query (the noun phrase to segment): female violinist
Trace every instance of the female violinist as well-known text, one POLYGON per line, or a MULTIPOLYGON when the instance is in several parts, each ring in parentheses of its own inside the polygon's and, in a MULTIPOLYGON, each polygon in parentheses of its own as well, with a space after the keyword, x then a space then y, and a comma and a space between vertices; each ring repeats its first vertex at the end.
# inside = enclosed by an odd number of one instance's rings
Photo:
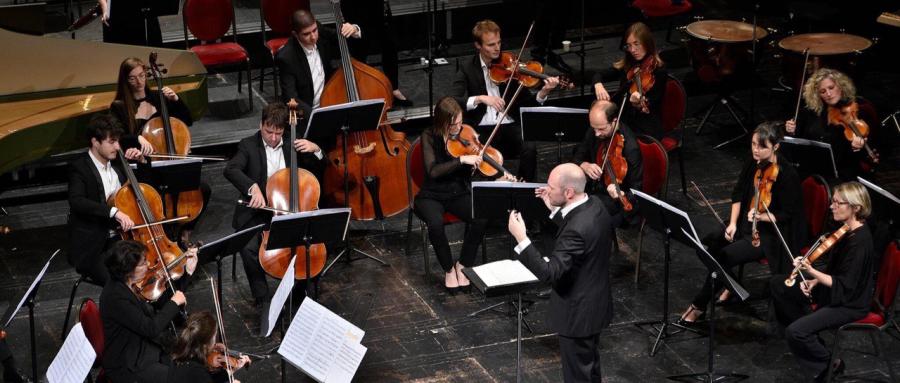
MULTIPOLYGON (((708 234, 698 233, 710 252, 727 271, 735 266, 765 258, 773 274, 783 272, 789 264, 784 247, 772 225, 776 224, 793 254, 802 244, 806 232, 800 181, 794 168, 777 154, 781 138, 781 125, 773 122, 764 122, 757 127, 752 135, 751 146, 752 159, 745 164, 731 195, 730 217, 723 233, 721 229, 698 225, 697 230, 708 234)), ((704 286, 698 291, 692 303, 681 317, 680 324, 693 324, 703 315, 712 297, 711 287, 721 290, 721 282, 717 279, 718 286, 711 286, 712 279, 707 275, 704 286)), ((716 303, 728 301, 729 293, 726 289, 716 303)))
MULTIPOLYGON (((225 383, 229 381, 223 350, 225 345, 216 342, 217 326, 213 315, 208 311, 201 311, 190 314, 176 341, 171 355, 175 365, 179 367, 176 371, 174 382, 199 383, 225 383), (217 355, 210 358, 213 354, 217 355)), ((250 364, 250 358, 243 354, 241 357, 230 360, 228 365, 234 372, 250 364)), ((232 383, 241 383, 236 378, 232 383)))
MULTIPOLYGON (((623 203, 618 199, 624 190, 633 189, 641 190, 642 184, 643 170, 641 153, 634 134, 627 125, 620 123, 615 134, 622 137, 623 147, 619 154, 624 160, 627 166, 623 180, 618 186, 612 182, 607 183, 604 174, 609 172, 601 168, 603 161, 597 157, 604 157, 610 143, 615 126, 618 122, 617 117, 619 110, 618 106, 610 101, 596 100, 592 103, 589 113, 590 124, 592 129, 587 131, 584 138, 575 150, 572 162, 578 164, 589 180, 588 190, 602 201, 613 219, 613 226, 618 227, 624 222, 626 217, 630 218, 633 214, 626 214, 623 203)), ((631 204, 635 201, 630 196, 626 196, 631 204)))
MULTIPOLYGON (((835 186, 830 207, 834 221, 843 225, 836 237, 836 244, 825 250, 830 256, 824 271, 820 271, 810 265, 810 261, 801 257, 795 258, 794 267, 806 276, 790 287, 786 286, 786 275, 778 275, 772 278, 771 284, 777 318, 782 325, 786 326, 785 335, 789 348, 803 369, 817 381, 826 381, 830 353, 818 335, 821 330, 838 327, 865 317, 869 311, 872 299, 876 255, 873 245, 873 237, 866 219, 871 214, 871 202, 865 187, 857 182, 849 182, 835 186), (816 304, 817 308, 813 310, 810 303, 816 304)), ((834 372, 838 374, 844 369, 844 362, 835 359, 834 372)))
MULTIPOLYGON (((105 261, 110 277, 100 296, 100 311, 105 337, 104 352, 101 363, 111 381, 118 382, 167 382, 170 374, 180 368, 172 365, 172 360, 155 339, 165 331, 168 325, 178 314, 181 306, 186 304, 185 295, 180 291, 175 291, 168 300, 160 299, 158 309, 152 306, 135 291, 135 285, 143 280, 148 272, 147 249, 139 242, 124 239, 114 245, 105 261)), ((185 284, 195 270, 197 263, 196 250, 192 249, 187 252, 186 276, 178 281, 185 284)))
POLYGON ((851 79, 843 73, 833 69, 823 68, 812 74, 803 88, 802 96, 807 109, 797 117, 799 121, 789 120, 785 123, 786 133, 792 136, 826 142, 831 145, 840 180, 855 180, 857 176, 869 172, 877 161, 877 153, 871 148, 878 143, 877 133, 878 119, 874 108, 871 103, 857 96, 856 88, 851 79), (860 121, 866 125, 866 129, 853 129, 859 127, 860 121))
POLYGON ((439 262, 445 273, 444 285, 449 293, 454 294, 460 288, 468 288, 471 282, 462 274, 462 269, 473 265, 478 248, 483 237, 486 222, 472 218, 470 185, 472 174, 472 167, 477 167, 483 160, 476 155, 462 155, 455 159, 447 150, 447 142, 463 128, 461 106, 451 97, 444 97, 437 102, 434 111, 434 124, 421 135, 425 174, 423 185, 414 202, 415 213, 426 224, 429 237, 439 262), (443 216, 445 212, 452 213, 469 224, 458 262, 453 262, 448 239, 444 230, 443 216))
POLYGON ((663 67, 663 62, 658 53, 652 32, 645 23, 637 22, 627 28, 623 37, 621 48, 625 53, 624 57, 614 63, 612 67, 597 73, 594 78, 595 97, 599 100, 614 100, 603 86, 603 81, 619 80, 619 93, 625 92, 629 93, 628 102, 620 106, 625 108, 622 118, 636 134, 647 134, 661 141, 664 134, 662 126, 661 105, 665 91, 666 71, 663 67))

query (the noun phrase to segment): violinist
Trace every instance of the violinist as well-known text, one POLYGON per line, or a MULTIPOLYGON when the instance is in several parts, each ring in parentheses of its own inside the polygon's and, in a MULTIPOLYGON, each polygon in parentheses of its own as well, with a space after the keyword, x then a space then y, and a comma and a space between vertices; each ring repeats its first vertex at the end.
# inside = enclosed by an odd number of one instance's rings
MULTIPOLYGON (((473 58, 460 64, 458 71, 452 85, 452 94, 459 105, 466 105, 463 122, 474 127, 478 134, 487 138, 499 120, 509 100, 503 98, 506 88, 510 86, 509 82, 499 86, 490 79, 490 64, 501 57, 501 31, 499 26, 491 20, 484 20, 477 23, 472 31, 475 46, 477 53, 473 58)), ((514 106, 503 119, 497 135, 492 142, 503 154, 505 158, 519 158, 519 166, 517 175, 525 180, 534 180, 537 163, 535 144, 523 142, 521 127, 513 116, 518 116, 518 109, 514 106)), ((559 84, 559 77, 548 77, 536 95, 532 97, 523 96, 526 104, 543 104, 547 99, 550 91, 559 84)), ((509 91, 507 98, 515 92, 509 91)))
MULTIPOLYGON (((795 253, 803 243, 806 231, 800 182, 795 169, 777 153, 782 136, 779 124, 772 122, 763 122, 755 129, 751 141, 752 159, 745 164, 731 194, 731 208, 728 222, 724 230, 698 225, 698 230, 708 233, 700 238, 709 251, 727 271, 739 265, 765 258, 773 274, 782 273, 788 266, 789 257, 773 225, 777 226, 791 252, 795 253)), ((683 314, 679 322, 684 325, 694 324, 704 313, 712 297, 710 290, 712 279, 707 275, 704 286, 699 290, 690 306, 683 314)), ((727 303, 731 293, 724 289, 716 304, 727 303)), ((716 290, 721 290, 721 282, 717 282, 716 290)))
MULTIPOLYGON (((839 327, 863 318, 868 314, 872 300, 876 255, 873 245, 873 237, 866 219, 871 213, 870 198, 864 186, 857 182, 849 182, 835 186, 830 207, 834 221, 843 225, 836 237, 836 244, 825 250, 830 256, 824 271, 820 271, 810 265, 810 260, 796 257, 793 265, 806 277, 798 277, 792 287, 786 287, 786 275, 778 275, 772 278, 771 283, 777 317, 780 323, 785 326, 785 338, 791 351, 805 372, 815 377, 815 381, 825 381, 828 371, 828 365, 831 355, 819 336, 820 331, 839 327), (811 303, 817 306, 814 311, 811 303)), ((837 375, 844 370, 844 363, 839 359, 834 362, 834 371, 837 375)))
MULTIPOLYGON (((209 355, 216 351, 224 351, 224 344, 216 342, 217 326, 215 319, 209 311, 201 311, 190 314, 173 347, 172 358, 176 366, 180 366, 172 382, 199 383, 224 383, 229 382, 224 359, 224 354, 220 354, 215 357, 211 365, 207 362, 209 355)), ((235 360, 236 364, 229 366, 234 370, 240 369, 250 364, 250 358, 244 355, 235 360)), ((241 383, 236 378, 232 383, 241 383)))
POLYGON ((471 285, 461 269, 473 266, 479 245, 483 238, 486 221, 473 218, 471 208, 472 204, 470 186, 472 174, 472 167, 478 166, 483 160, 476 155, 462 155, 455 159, 448 151, 447 144, 451 137, 460 133, 463 122, 462 109, 453 97, 443 97, 434 107, 434 124, 422 134, 421 139, 425 172, 424 183, 414 202, 415 213, 426 224, 429 237, 439 262, 445 273, 445 287, 449 293, 454 294, 461 288, 466 289, 471 285), (444 228, 443 216, 446 211, 453 214, 469 224, 458 262, 453 262, 449 243, 444 228))
POLYGON ((627 28, 621 42, 621 48, 625 53, 624 57, 613 64, 611 68, 598 72, 594 79, 595 96, 599 100, 614 100, 603 85, 603 81, 619 80, 619 94, 629 93, 628 102, 620 106, 625 108, 621 119, 629 125, 636 134, 645 134, 662 141, 663 135, 661 108, 664 94, 667 72, 663 66, 663 62, 658 53, 652 32, 646 24, 637 22, 627 28))
MULTIPOLYGON (((259 127, 260 131, 240 141, 236 154, 228 161, 223 174, 237 189, 239 193, 249 199, 249 206, 236 205, 232 224, 235 230, 239 230, 264 223, 269 223, 272 214, 258 208, 267 206, 265 195, 267 180, 274 172, 289 166, 290 150, 295 150, 301 154, 298 158, 299 166, 313 173, 321 184, 326 161, 323 152, 316 143, 305 139, 297 139, 294 143, 285 142, 289 136, 289 109, 285 104, 278 102, 268 104, 263 110, 259 127)), ((259 262, 258 251, 260 244, 260 236, 256 236, 242 249, 241 254, 244 268, 256 306, 261 309, 268 299, 269 290, 266 280, 266 274, 259 262)), ((299 290, 302 283, 298 283, 294 286, 299 290)))
MULTIPOLYGON (((118 242, 112 249, 105 263, 109 271, 110 280, 103 289, 100 298, 100 311, 105 337, 104 351, 101 363, 111 382, 138 382, 143 383, 170 382, 173 375, 183 367, 173 365, 172 361, 157 340, 186 303, 185 295, 180 291, 175 291, 170 298, 158 301, 160 307, 155 309, 135 291, 134 285, 144 280, 148 272, 147 249, 139 242, 128 240, 118 242)), ((196 248, 188 251, 184 277, 179 280, 185 283, 193 273, 197 265, 196 248)))
POLYGON ((789 120, 784 124, 787 135, 825 142, 831 145, 840 180, 850 181, 871 170, 873 159, 869 157, 866 146, 870 146, 878 142, 876 129, 879 123, 875 110, 870 102, 858 97, 855 85, 847 75, 834 69, 822 68, 811 75, 804 86, 802 96, 807 109, 797 117, 799 121, 789 120), (872 131, 868 132, 871 137, 862 137, 851 131, 846 134, 845 122, 841 113, 844 108, 856 109, 856 118, 863 121, 872 131))
MULTIPOLYGON (((642 186, 643 169, 641 153, 634 134, 627 125, 620 123, 616 134, 623 136, 624 146, 621 155, 627 165, 627 171, 623 181, 618 187, 613 183, 606 184, 602 174, 606 173, 598 162, 601 153, 606 153, 613 131, 619 109, 617 105, 610 101, 596 100, 592 103, 589 113, 591 129, 587 131, 584 138, 575 150, 573 162, 578 164, 589 180, 588 190, 599 198, 603 203, 613 219, 613 227, 617 227, 626 221, 625 217, 636 216, 631 212, 625 214, 622 204, 619 200, 620 194, 630 189, 640 190, 642 186)), ((626 195, 631 203, 635 203, 633 195, 626 195)))
POLYGON ((119 139, 124 133, 122 125, 118 120, 108 115, 101 114, 94 117, 88 126, 89 151, 71 162, 68 172, 68 197, 70 212, 68 218, 68 236, 69 243, 68 260, 78 273, 89 278, 91 282, 103 286, 109 277, 103 262, 103 255, 119 238, 114 231, 117 226, 126 231, 134 225, 132 217, 114 207, 108 206, 107 201, 125 182, 125 172, 116 164, 117 152, 120 148, 119 139))

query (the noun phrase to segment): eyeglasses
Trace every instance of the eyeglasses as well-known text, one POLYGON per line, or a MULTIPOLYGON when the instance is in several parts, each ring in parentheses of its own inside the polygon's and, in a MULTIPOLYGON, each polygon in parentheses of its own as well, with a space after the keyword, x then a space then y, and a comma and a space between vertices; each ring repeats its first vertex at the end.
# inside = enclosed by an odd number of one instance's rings
POLYGON ((833 204, 840 205, 838 206, 846 205, 850 205, 850 203, 845 201, 841 201, 833 199, 831 202, 833 204))
POLYGON ((143 73, 136 76, 129 76, 127 77, 127 81, 131 83, 137 82, 139 80, 144 80, 146 79, 146 75, 147 74, 143 73))
POLYGON ((642 46, 643 45, 639 42, 632 43, 634 44, 625 43, 622 47, 623 50, 627 50, 630 48, 638 48, 642 46))

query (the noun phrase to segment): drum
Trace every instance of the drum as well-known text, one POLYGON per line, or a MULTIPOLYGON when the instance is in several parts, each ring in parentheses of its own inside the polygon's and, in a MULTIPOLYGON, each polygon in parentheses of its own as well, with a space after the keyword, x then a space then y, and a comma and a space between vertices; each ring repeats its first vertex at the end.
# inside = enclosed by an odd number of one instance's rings
POLYGON ((809 49, 809 60, 807 76, 822 68, 832 68, 848 74, 852 78, 857 74, 857 67, 862 57, 862 52, 872 46, 872 41, 866 38, 850 34, 838 33, 808 33, 786 37, 777 43, 784 52, 782 59, 783 85, 795 89, 800 85, 804 60, 804 50, 809 49))
POLYGON ((767 36, 768 32, 760 27, 755 27, 751 24, 736 21, 724 20, 702 20, 690 24, 685 27, 685 31, 691 38, 688 43, 693 69, 702 83, 709 84, 715 84, 727 79, 738 73, 752 69, 752 43, 754 39, 759 40, 767 36))

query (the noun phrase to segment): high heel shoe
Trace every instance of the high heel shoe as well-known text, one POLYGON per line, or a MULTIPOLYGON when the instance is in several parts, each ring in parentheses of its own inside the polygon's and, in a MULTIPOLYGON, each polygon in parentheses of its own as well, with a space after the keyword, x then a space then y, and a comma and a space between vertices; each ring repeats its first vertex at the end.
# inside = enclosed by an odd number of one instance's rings
POLYGON ((445 284, 444 286, 448 294, 454 295, 458 292, 460 288, 456 272, 455 267, 449 272, 445 273, 445 284))
POLYGON ((680 318, 677 323, 678 324, 684 326, 691 326, 704 319, 705 319, 705 312, 700 310, 695 306, 692 303, 689 308, 680 318), (700 313, 695 320, 687 320, 686 318, 690 315, 696 311, 700 313))
POLYGON ((464 274, 461 270, 465 267, 458 263, 454 266, 454 270, 456 273, 459 286, 459 289, 464 292, 469 292, 471 288, 471 284, 468 278, 464 274))

